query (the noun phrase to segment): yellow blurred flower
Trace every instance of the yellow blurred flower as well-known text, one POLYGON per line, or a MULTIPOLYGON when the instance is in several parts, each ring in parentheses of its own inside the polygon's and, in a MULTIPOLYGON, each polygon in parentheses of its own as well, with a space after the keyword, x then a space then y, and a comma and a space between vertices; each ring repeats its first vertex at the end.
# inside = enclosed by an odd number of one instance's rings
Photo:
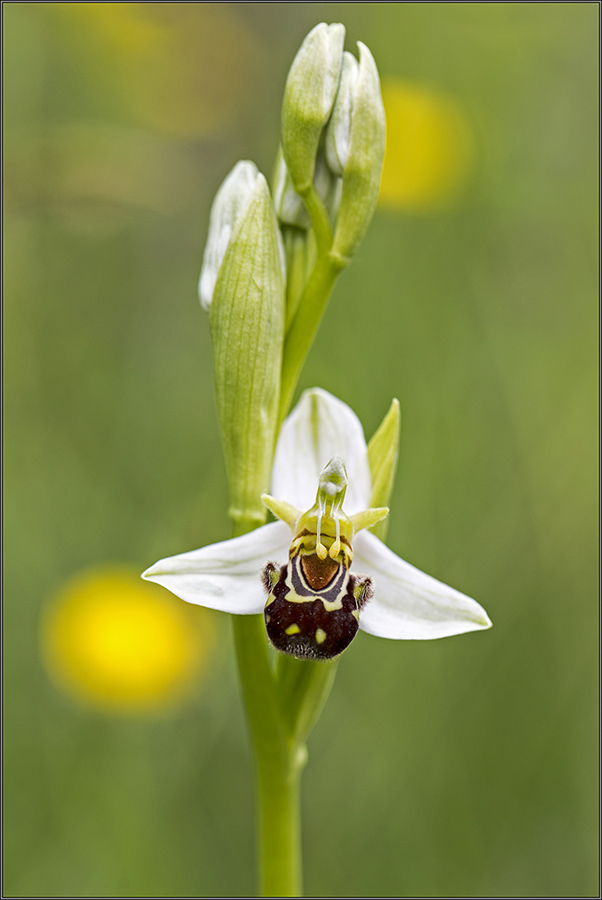
POLYGON ((464 184, 474 159, 474 139, 471 126, 462 108, 453 97, 413 82, 394 79, 383 80, 382 90, 387 126, 386 149, 379 198, 380 205, 410 212, 436 210, 449 205, 464 184))
POLYGON ((42 618, 41 629, 42 654, 48 671, 57 685, 89 704, 111 710, 126 712, 148 711, 172 705, 191 692, 210 659, 215 641, 215 621, 207 611, 190 608, 175 599, 163 589, 140 580, 139 574, 121 566, 87 571, 71 579, 48 605, 42 618))
POLYGON ((86 20, 116 49, 131 53, 142 52, 153 49, 162 38, 162 27, 147 16, 143 4, 128 2, 88 2, 84 3, 59 3, 54 5, 57 11, 86 20))
POLYGON ((107 94, 112 90, 126 113, 142 124, 170 137, 203 139, 236 128, 246 112, 262 67, 263 48, 253 31, 237 13, 224 3, 58 3, 48 5, 60 18, 75 45, 77 65, 89 73, 107 94))

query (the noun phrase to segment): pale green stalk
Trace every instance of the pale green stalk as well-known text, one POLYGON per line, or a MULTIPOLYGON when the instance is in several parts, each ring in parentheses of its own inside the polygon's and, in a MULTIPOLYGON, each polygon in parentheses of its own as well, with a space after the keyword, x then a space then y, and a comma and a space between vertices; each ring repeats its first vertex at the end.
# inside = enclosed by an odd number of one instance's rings
MULTIPOLYGON (((260 869, 260 895, 266 897, 301 897, 301 858, 299 784, 302 766, 298 743, 290 736, 283 717, 276 683, 271 665, 262 615, 232 617, 240 681, 254 746, 257 771, 260 869)), ((240 520, 234 524, 234 537, 243 534, 255 527, 256 522, 240 520)))
MULTIPOLYGON (((276 670, 272 669, 262 616, 235 616, 232 620, 240 681, 255 751, 259 814, 260 891, 266 897, 301 897, 302 866, 300 808, 300 777, 307 755, 304 741, 326 701, 336 674, 336 662, 326 663, 298 660, 286 657, 279 658, 276 670)), ((316 236, 318 259, 304 291, 284 345, 281 387, 280 422, 284 419, 290 407, 298 378, 342 264, 330 255, 332 232, 324 206, 312 186, 305 198, 316 236)), ((234 537, 257 528, 256 511, 234 518, 234 537)))
MULTIPOLYGON (((310 217, 316 254, 314 268, 301 291, 308 244, 289 274, 289 308, 280 375, 280 399, 274 441, 291 405, 298 378, 320 323, 338 274, 347 265, 373 213, 384 146, 384 118, 381 124, 382 141, 375 140, 376 165, 369 146, 375 134, 369 101, 378 108, 369 74, 378 87, 376 68, 360 77, 371 57, 363 52, 355 104, 361 112, 360 123, 350 135, 343 134, 342 148, 351 165, 341 171, 345 214, 333 232, 328 212, 313 182, 319 141, 335 101, 343 55, 343 26, 321 24, 310 33, 289 73, 283 109, 283 148, 292 179, 310 217), (368 135, 368 150, 360 140, 364 132, 368 135)), ((273 667, 262 616, 234 616, 233 625, 240 680, 254 746, 257 771, 259 817, 260 887, 262 896, 287 897, 301 896, 300 776, 307 757, 305 741, 326 700, 336 674, 336 661, 318 662, 280 656, 273 667)), ((238 490, 239 504, 231 503, 235 537, 258 527, 257 492, 252 506, 248 493, 238 490)), ((258 452, 245 458, 246 482, 265 479, 258 452)), ((222 372, 225 381, 237 367, 230 357, 222 372)), ((240 341, 226 342, 228 349, 239 354, 240 341)), ((338 152, 340 127, 332 139, 338 152)), ((276 360, 274 345, 269 359, 276 360)), ((261 440, 265 459, 267 443, 261 440)), ((237 284, 233 281, 232 292, 236 296, 237 284)))
POLYGON ((291 323, 285 338, 280 390, 280 410, 279 421, 283 422, 291 405, 296 385, 302 368, 317 331, 338 274, 347 265, 347 260, 331 253, 333 239, 327 213, 315 189, 312 185, 303 197, 310 215, 316 238, 317 250, 317 261, 304 289, 296 314, 291 323))
MULTIPOLYGON (((345 28, 339 23, 320 23, 308 34, 292 64, 285 88, 282 116, 282 146, 276 168, 274 198, 254 162, 241 159, 222 184, 214 199, 199 286, 201 304, 209 313, 214 352, 216 403, 221 432, 235 538, 262 526, 267 516, 261 498, 269 484, 278 433, 291 405, 297 382, 337 277, 356 250, 374 211, 384 148, 384 116, 376 67, 370 52, 360 43, 360 64, 343 51, 345 28)), ((336 661, 301 660, 282 655, 276 660, 267 642, 262 615, 243 615, 232 618, 240 681, 255 752, 258 790, 261 892, 265 896, 288 897, 301 896, 300 776, 307 757, 305 742, 328 696, 336 671, 336 661)), ((388 455, 378 483, 378 494, 389 486, 394 455, 388 455)), ((387 448, 386 434, 375 443, 373 455, 378 462, 387 448)))

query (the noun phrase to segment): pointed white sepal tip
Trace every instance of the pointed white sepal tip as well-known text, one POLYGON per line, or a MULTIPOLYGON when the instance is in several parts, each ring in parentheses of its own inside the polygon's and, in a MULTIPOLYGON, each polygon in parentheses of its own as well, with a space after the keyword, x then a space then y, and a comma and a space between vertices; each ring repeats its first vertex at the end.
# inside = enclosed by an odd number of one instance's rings
POLYGON ((354 541, 354 568, 357 572, 371 576, 375 594, 360 615, 360 629, 375 636, 396 639, 425 640, 451 636, 472 631, 488 629, 492 624, 485 610, 474 600, 423 572, 401 559, 375 536, 363 530, 354 541))
POLYGON ((256 614, 262 612, 266 598, 261 579, 261 573, 268 559, 276 562, 286 559, 290 542, 290 528, 282 522, 275 522, 261 527, 245 535, 188 552, 160 560, 143 573, 143 578, 161 585, 186 602, 233 614, 256 614))

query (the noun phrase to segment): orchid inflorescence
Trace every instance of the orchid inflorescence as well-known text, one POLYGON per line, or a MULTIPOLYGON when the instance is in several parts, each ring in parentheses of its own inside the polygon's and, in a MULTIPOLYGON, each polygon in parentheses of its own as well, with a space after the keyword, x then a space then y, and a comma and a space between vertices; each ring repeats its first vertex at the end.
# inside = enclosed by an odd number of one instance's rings
POLYGON ((213 204, 199 285, 200 304, 208 313, 213 342, 216 401, 230 495, 233 538, 158 561, 142 577, 164 586, 185 601, 232 614, 240 681, 256 753, 259 795, 262 890, 266 896, 300 896, 299 776, 307 757, 305 742, 332 685, 337 659, 360 630, 382 638, 423 640, 488 628, 492 624, 480 604, 406 563, 385 545, 386 520, 398 456, 399 404, 395 400, 368 445, 358 418, 348 405, 320 388, 306 391, 289 415, 298 378, 339 273, 351 262, 372 218, 378 193, 385 141, 385 121, 377 68, 369 49, 359 43, 359 61, 344 49, 344 26, 320 24, 307 35, 291 67, 284 92, 281 145, 277 157, 273 190, 251 161, 238 162, 219 188, 213 204), (266 524, 268 509, 277 520, 266 524))

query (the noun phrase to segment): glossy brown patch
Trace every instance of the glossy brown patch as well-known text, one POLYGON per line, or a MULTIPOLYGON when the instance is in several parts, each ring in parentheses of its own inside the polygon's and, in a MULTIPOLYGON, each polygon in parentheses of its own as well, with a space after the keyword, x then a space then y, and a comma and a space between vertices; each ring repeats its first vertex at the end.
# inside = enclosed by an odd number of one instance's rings
POLYGON ((328 556, 322 560, 315 554, 301 557, 301 565, 304 576, 308 584, 312 590, 319 591, 323 589, 331 582, 338 571, 340 563, 333 560, 328 556))
MULTIPOLYGON (((347 592, 341 608, 328 612, 324 607, 322 600, 318 599, 301 602, 288 602, 285 597, 277 598, 265 611, 264 617, 268 637, 271 643, 277 650, 300 659, 330 659, 340 654, 350 644, 358 629, 358 622, 353 612, 357 607, 351 590, 347 592)), ((353 576, 349 577, 353 585, 353 576)))

